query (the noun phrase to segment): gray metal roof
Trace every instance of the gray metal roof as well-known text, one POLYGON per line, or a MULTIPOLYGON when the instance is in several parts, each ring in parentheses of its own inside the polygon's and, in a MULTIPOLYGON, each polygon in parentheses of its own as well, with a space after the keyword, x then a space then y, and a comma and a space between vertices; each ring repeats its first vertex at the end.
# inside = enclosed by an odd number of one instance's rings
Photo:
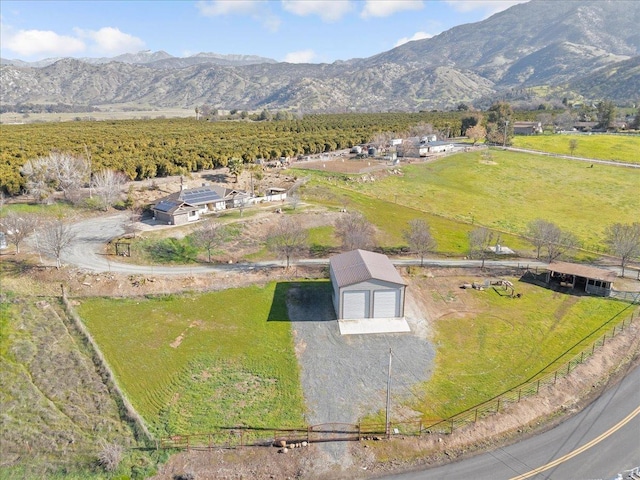
POLYGON ((339 287, 347 286, 374 279, 402 285, 406 284, 394 266, 386 255, 358 249, 331 257, 330 260, 330 268, 333 273, 339 287))

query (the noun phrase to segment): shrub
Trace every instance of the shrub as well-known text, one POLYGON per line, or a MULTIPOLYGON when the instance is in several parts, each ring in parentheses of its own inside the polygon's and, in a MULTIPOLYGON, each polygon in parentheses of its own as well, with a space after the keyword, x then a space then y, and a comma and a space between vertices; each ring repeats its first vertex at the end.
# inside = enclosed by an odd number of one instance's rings
POLYGON ((120 464, 122 460, 124 450, 122 446, 118 444, 114 443, 108 444, 104 442, 103 447, 98 456, 98 462, 100 466, 104 468, 108 472, 112 472, 116 470, 120 464))

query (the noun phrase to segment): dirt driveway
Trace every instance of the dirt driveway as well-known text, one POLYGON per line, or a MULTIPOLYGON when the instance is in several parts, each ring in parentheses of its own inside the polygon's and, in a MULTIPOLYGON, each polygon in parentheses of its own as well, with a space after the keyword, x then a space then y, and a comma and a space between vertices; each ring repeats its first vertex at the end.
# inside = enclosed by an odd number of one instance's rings
MULTIPOLYGON (((411 333, 355 335, 341 336, 331 300, 331 291, 328 283, 322 286, 301 284, 289 290, 288 311, 295 339, 296 351, 301 367, 301 380, 308 409, 307 424, 314 425, 329 423, 357 424, 361 417, 385 410, 390 348, 392 352, 392 373, 391 392, 392 418, 397 421, 408 420, 416 417, 417 413, 407 409, 404 400, 413 397, 412 388, 430 377, 436 350, 426 337, 428 319, 422 316, 423 309, 411 295, 407 295, 406 311, 411 333)), ((352 461, 344 442, 322 443, 326 466, 350 467, 352 461)))

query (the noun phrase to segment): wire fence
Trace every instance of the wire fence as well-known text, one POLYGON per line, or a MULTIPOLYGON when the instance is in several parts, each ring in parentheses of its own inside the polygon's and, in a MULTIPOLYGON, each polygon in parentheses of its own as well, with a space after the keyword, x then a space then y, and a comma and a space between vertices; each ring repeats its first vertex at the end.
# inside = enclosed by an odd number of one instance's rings
POLYGON ((427 420, 421 419, 400 422, 347 424, 341 423, 330 423, 294 428, 253 428, 249 427, 223 428, 211 433, 203 434, 176 435, 161 438, 158 444, 158 448, 173 448, 191 450, 198 450, 220 448, 233 448, 246 446, 297 445, 325 442, 342 441, 381 440, 393 435, 418 436, 433 434, 451 434, 456 430, 477 422, 479 420, 502 411, 509 405, 517 403, 526 398, 537 395, 543 388, 554 385, 568 375, 578 366, 590 358, 598 349, 603 347, 615 337, 627 329, 640 315, 635 311, 628 317, 608 328, 591 343, 569 359, 551 363, 533 378, 489 400, 448 418, 427 420))

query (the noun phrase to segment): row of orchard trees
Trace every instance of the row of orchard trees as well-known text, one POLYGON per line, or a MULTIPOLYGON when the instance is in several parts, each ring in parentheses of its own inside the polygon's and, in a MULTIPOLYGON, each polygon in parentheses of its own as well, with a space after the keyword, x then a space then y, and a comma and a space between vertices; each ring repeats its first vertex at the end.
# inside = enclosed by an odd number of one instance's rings
POLYGON ((54 150, 91 161, 91 173, 106 169, 122 172, 129 179, 141 180, 225 166, 232 157, 248 163, 260 158, 270 159, 328 152, 370 142, 375 136, 384 132, 393 132, 398 136, 408 135, 411 128, 421 124, 430 124, 441 136, 454 137, 462 135, 465 112, 425 112, 412 113, 308 115, 301 119, 260 122, 243 121, 201 122, 190 119, 127 120, 119 121, 50 123, 5 126, 0 141, 0 190, 14 196, 25 190, 26 178, 20 171, 28 161, 47 156, 54 150))

